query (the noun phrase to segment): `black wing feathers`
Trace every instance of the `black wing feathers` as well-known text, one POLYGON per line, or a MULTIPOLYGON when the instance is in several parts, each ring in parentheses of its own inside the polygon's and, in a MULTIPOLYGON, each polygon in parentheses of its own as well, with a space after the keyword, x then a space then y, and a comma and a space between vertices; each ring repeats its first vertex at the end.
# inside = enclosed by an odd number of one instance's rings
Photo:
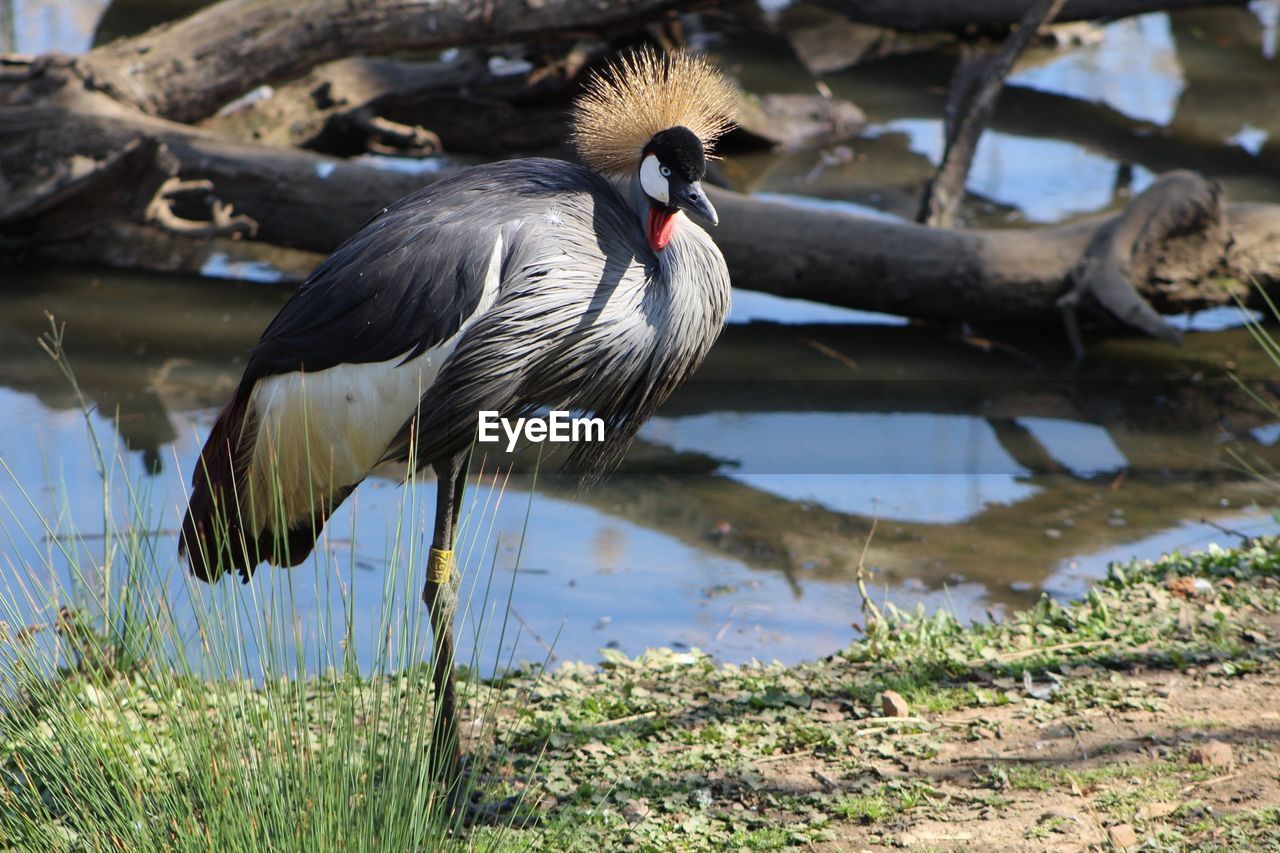
POLYGON ((432 208, 401 207, 390 209, 335 251, 294 295, 265 332, 246 369, 244 381, 250 383, 267 376, 300 370, 315 372, 341 364, 386 361, 410 349, 427 349, 450 337, 479 303, 481 281, 457 277, 451 264, 445 276, 422 253, 432 254, 438 241, 424 235, 424 218, 430 219, 432 208))
POLYGON ((414 356, 454 335, 479 304, 494 243, 506 226, 545 204, 545 193, 582 186, 586 170, 553 161, 524 160, 498 163, 476 168, 431 185, 387 207, 327 258, 295 293, 267 329, 253 353, 243 381, 250 384, 263 377, 299 370, 314 372, 341 364, 386 361, 401 355, 414 356))

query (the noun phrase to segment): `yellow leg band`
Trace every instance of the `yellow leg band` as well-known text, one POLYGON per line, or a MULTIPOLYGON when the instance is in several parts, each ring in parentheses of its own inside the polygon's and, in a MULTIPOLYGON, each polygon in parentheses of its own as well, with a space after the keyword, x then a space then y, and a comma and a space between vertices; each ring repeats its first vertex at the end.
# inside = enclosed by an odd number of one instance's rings
POLYGON ((445 584, 451 581, 454 555, 452 550, 443 550, 432 547, 430 551, 428 567, 428 582, 436 584, 445 584))

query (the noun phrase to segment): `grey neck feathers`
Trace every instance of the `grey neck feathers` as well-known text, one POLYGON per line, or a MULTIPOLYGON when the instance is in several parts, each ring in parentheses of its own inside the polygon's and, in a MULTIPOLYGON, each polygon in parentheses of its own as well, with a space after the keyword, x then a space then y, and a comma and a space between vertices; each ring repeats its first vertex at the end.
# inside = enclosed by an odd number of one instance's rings
POLYGON ((617 179, 617 183, 620 193, 628 200, 642 225, 645 223, 650 203, 641 185, 638 173, 632 173, 629 177, 617 179))

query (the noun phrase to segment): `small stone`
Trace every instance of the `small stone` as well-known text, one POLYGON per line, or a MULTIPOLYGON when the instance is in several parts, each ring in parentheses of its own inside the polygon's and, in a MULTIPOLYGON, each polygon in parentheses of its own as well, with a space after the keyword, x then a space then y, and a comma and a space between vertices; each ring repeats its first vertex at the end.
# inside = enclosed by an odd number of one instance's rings
POLYGON ((904 698, 898 693, 894 691, 884 691, 882 695, 882 712, 885 717, 906 717, 910 716, 910 709, 908 704, 904 698))
POLYGON ((1168 589, 1172 595, 1179 598, 1190 599, 1196 596, 1196 588, 1194 579, 1187 577, 1178 577, 1171 580, 1168 584, 1168 589))
POLYGON ((1127 849, 1138 844, 1138 837, 1133 827, 1129 824, 1121 824, 1108 828, 1108 836, 1112 844, 1118 848, 1123 849, 1127 849))
POLYGON ((629 800, 622 805, 621 812, 624 818, 631 824, 636 824, 644 820, 650 812, 650 807, 647 800, 641 798, 637 799, 629 800))
POLYGON ((1189 755, 1190 763, 1211 767, 1231 767, 1234 763, 1234 755, 1231 747, 1223 742, 1214 740, 1192 749, 1189 755))
POLYGON ((1169 802, 1156 802, 1144 806, 1138 810, 1137 815, 1140 819, 1147 820, 1158 819, 1173 814, 1179 807, 1179 803, 1169 802))

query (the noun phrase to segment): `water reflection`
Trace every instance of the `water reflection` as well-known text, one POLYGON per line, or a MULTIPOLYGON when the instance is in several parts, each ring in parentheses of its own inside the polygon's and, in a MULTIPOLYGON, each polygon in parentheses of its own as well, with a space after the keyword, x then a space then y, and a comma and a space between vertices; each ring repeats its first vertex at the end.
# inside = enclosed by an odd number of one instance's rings
POLYGON ((980 418, 936 414, 767 412, 745 415, 734 412, 675 418, 656 417, 641 433, 644 438, 669 446, 676 452, 694 451, 728 460, 733 466, 726 475, 760 490, 795 501, 816 503, 841 513, 876 514, 883 518, 932 523, 953 523, 972 518, 992 503, 1012 503, 1030 496, 1036 490, 1022 480, 1029 473, 1002 448, 992 427, 980 418))
POLYGON ((1117 21, 1098 33, 1085 35, 1083 45, 1071 51, 1040 49, 1028 54, 1024 66, 1008 77, 1009 83, 1105 104, 1131 117, 1161 125, 1169 124, 1176 112, 1178 99, 1185 84, 1174 40, 1170 15, 1150 14, 1117 21))
MULTIPOLYGON (((793 321, 736 323, 729 328, 702 371, 649 425, 618 475, 583 494, 544 477, 531 500, 527 453, 499 501, 490 478, 472 490, 493 527, 475 546, 473 568, 496 556, 498 577, 512 580, 517 657, 540 659, 553 639, 558 656, 591 658, 601 646, 699 645, 731 660, 760 656, 793 660, 832 650, 851 636, 859 605, 850 577, 873 517, 880 521, 869 559, 881 588, 902 604, 945 601, 968 617, 1026 603, 1043 588, 1062 589, 1061 566, 1108 548, 1120 553, 1189 519, 1231 517, 1268 494, 1251 479, 1231 473, 1229 450, 1238 446, 1280 464, 1280 447, 1270 440, 1271 418, 1220 370, 1229 361, 1249 380, 1272 372, 1243 328, 1191 335, 1182 351, 1132 337, 1095 342, 1086 367, 1072 372, 1057 340, 984 341, 903 324, 805 323, 805 305, 748 296, 741 311, 793 321)), ((145 506, 162 535, 155 543, 179 601, 192 594, 172 557, 185 475, 214 412, 237 379, 244 353, 285 296, 283 289, 260 285, 48 269, 11 271, 0 306, 0 454, 60 534, 101 531, 100 491, 75 398, 35 343, 51 309, 66 324, 68 348, 101 435, 120 434, 130 478, 145 484, 145 506)), ((406 494, 416 503, 405 536, 423 536, 432 490, 375 478, 331 521, 320 567, 258 575, 262 601, 273 590, 297 595, 301 631, 315 643, 349 587, 361 612, 361 630, 373 631, 383 604, 381 574, 406 494)), ((0 493, 20 517, 4 523, 4 572, 33 582, 46 560, 67 571, 6 477, 0 493)), ((416 607, 416 590, 399 592, 394 607, 416 607)), ((99 539, 76 544, 91 566, 99 539)))

